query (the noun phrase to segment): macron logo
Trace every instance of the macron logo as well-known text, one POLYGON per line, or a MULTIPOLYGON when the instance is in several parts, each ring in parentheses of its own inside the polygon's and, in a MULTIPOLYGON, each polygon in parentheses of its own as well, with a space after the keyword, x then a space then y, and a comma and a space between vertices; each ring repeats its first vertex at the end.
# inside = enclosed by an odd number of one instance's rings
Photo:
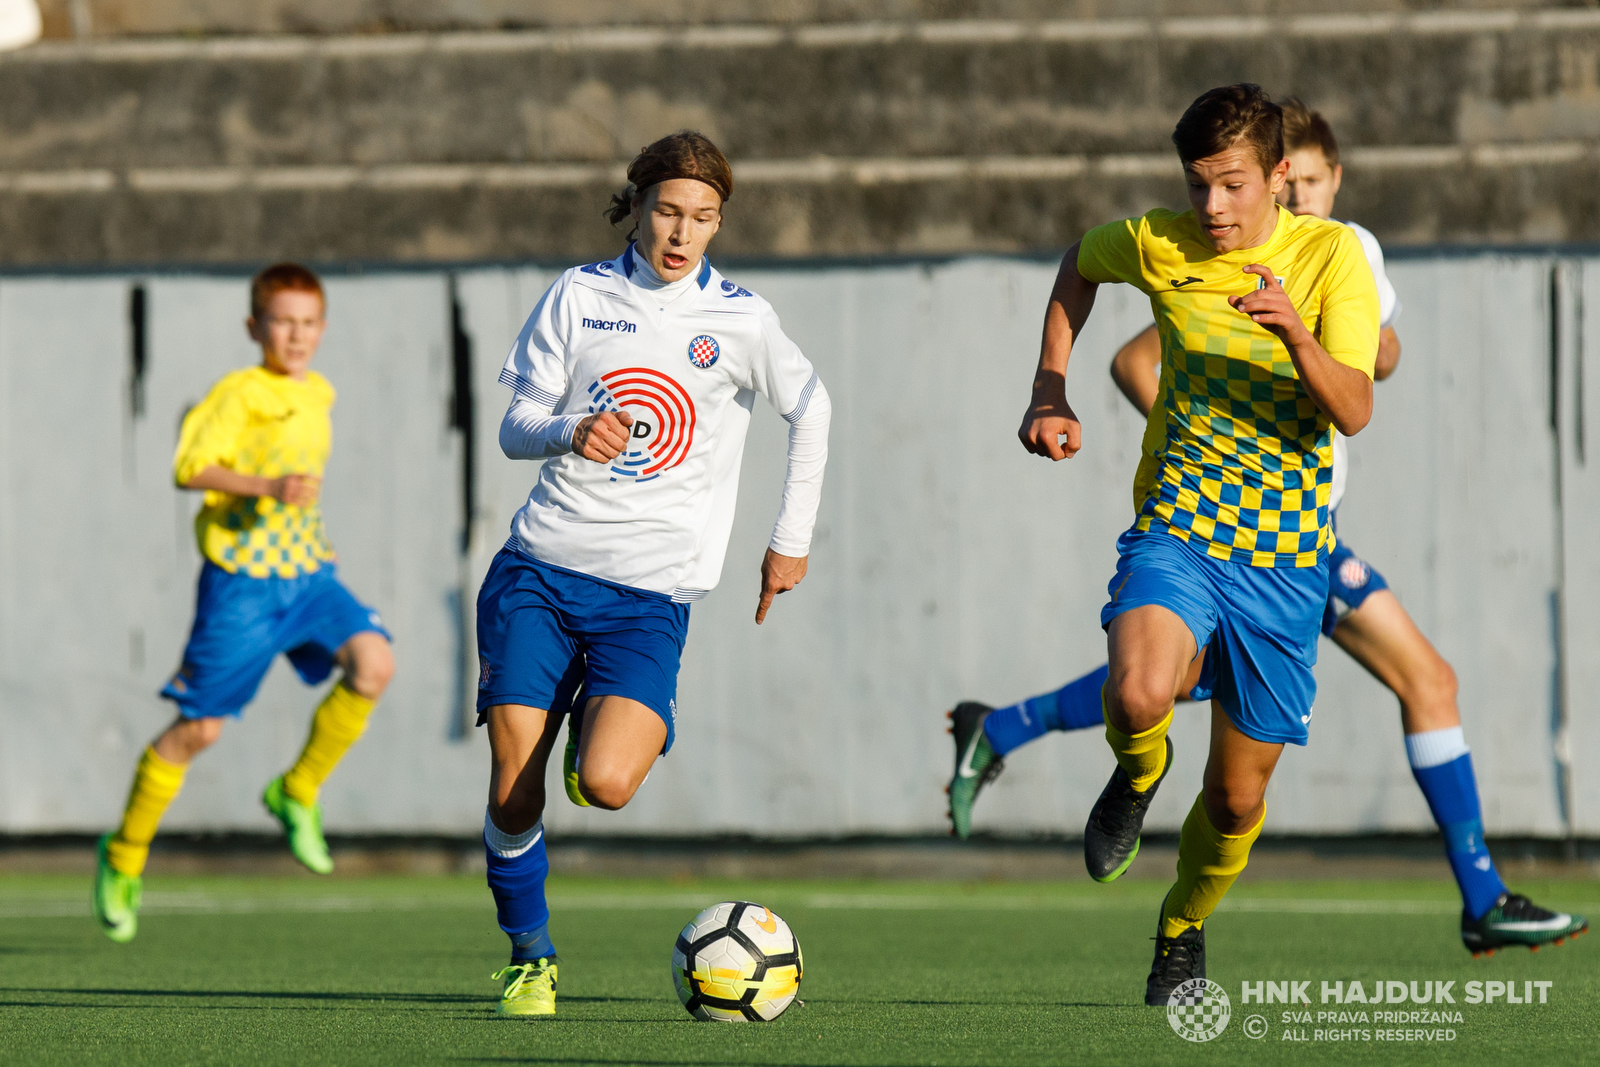
POLYGON ((582 328, 629 333, 637 332, 636 324, 621 319, 613 321, 588 318, 582 318, 582 328))

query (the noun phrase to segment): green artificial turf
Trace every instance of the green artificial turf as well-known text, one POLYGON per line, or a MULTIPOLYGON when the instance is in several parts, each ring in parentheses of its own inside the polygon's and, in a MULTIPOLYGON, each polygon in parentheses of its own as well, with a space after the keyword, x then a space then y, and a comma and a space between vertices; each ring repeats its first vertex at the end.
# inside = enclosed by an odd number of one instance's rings
MULTIPOLYGON (((137 941, 119 946, 104 940, 87 915, 87 879, 0 878, 0 1062, 26 1064, 917 1064, 1353 1064, 1591 1062, 1597 1054, 1594 1006, 1600 1002, 1600 937, 1533 954, 1521 950, 1474 962, 1456 940, 1453 886, 1430 882, 1242 883, 1207 927, 1210 973, 1234 999, 1231 1026, 1208 1045, 1185 1043, 1170 1030, 1162 1010, 1141 1006, 1155 912, 1164 885, 746 882, 669 883, 612 879, 552 879, 553 936, 562 956, 559 1015, 547 1020, 500 1019, 491 1014, 499 986, 488 978, 507 954, 480 878, 274 879, 153 879, 137 941), (807 968, 798 1006, 773 1025, 697 1024, 678 1006, 668 962, 675 933, 702 905, 741 897, 766 903, 791 922, 803 944, 807 968), (1284 1042, 1283 1031, 1326 1029, 1314 1023, 1285 1027, 1279 1003, 1263 1008, 1239 1003, 1241 981, 1308 980, 1315 1001, 1322 981, 1453 980, 1462 1020, 1452 1043, 1284 1042), (1458 1002, 1471 979, 1552 981, 1548 1004, 1475 1006, 1458 1002), (1248 1013, 1268 1019, 1268 1035, 1253 1041, 1241 1032, 1248 1013)), ((1519 887, 1543 903, 1600 912, 1600 884, 1566 881, 1519 887)))

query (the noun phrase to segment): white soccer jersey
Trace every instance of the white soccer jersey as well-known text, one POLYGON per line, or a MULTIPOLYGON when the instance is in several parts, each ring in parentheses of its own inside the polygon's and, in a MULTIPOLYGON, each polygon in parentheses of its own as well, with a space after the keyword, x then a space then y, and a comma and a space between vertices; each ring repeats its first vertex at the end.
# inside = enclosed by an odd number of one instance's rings
MULTIPOLYGON (((1352 222, 1345 222, 1359 238, 1376 280, 1380 307, 1380 329, 1392 326, 1399 316, 1401 308, 1397 293, 1386 274, 1382 248, 1375 236, 1365 228, 1352 222)), ((1330 513, 1339 506, 1346 488, 1349 462, 1347 441, 1337 430, 1333 430, 1333 466, 1330 505, 1330 513)))
POLYGON ((512 527, 512 543, 528 556, 605 580, 693 602, 718 582, 732 523, 744 440, 755 395, 762 394, 791 425, 789 472, 772 548, 783 555, 807 556, 820 490, 830 404, 810 362, 783 332, 768 302, 723 277, 704 259, 697 273, 679 283, 662 283, 630 247, 616 259, 567 270, 543 295, 519 335, 499 379, 517 393, 501 431, 502 448, 514 459, 551 455, 512 527), (593 412, 626 409, 635 418, 629 449, 608 464, 591 461, 570 451, 575 424, 593 412))

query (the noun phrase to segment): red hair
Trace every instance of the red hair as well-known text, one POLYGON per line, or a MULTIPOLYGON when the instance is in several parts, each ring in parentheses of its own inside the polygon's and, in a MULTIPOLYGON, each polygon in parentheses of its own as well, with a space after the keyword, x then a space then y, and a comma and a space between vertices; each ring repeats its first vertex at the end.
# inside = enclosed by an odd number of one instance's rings
POLYGON ((313 271, 296 263, 280 262, 261 270, 251 281, 251 317, 259 319, 273 296, 280 292, 289 291, 315 293, 326 307, 326 298, 321 281, 313 271))

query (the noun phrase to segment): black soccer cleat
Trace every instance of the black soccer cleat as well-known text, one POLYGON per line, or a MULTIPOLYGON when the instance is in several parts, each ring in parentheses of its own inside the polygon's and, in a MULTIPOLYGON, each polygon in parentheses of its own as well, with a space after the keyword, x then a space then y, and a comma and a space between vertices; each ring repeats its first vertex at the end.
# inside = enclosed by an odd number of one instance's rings
POLYGON ((1509 946, 1525 946, 1536 953, 1543 944, 1561 945, 1570 938, 1579 936, 1588 930, 1588 922, 1581 916, 1552 912, 1536 905, 1524 895, 1502 893, 1496 903, 1479 919, 1472 921, 1463 910, 1461 924, 1461 935, 1464 946, 1477 958, 1485 955, 1492 956, 1497 949, 1509 946))
POLYGON ((1190 927, 1176 937, 1169 938, 1161 934, 1161 921, 1158 917, 1155 955, 1147 981, 1145 1000, 1146 1005, 1166 1007, 1173 992, 1185 982, 1206 977, 1204 927, 1190 927))
POLYGON ((1130 778, 1119 764, 1092 809, 1085 828, 1084 851, 1087 869, 1093 880, 1110 883, 1124 873, 1138 853, 1143 821, 1157 790, 1172 766, 1174 748, 1169 737, 1166 741, 1165 763, 1160 776, 1144 793, 1133 790, 1130 778))
POLYGON ((998 777, 1004 767, 1004 761, 989 745, 983 729, 984 721, 993 710, 990 706, 976 702, 962 702, 947 714, 955 744, 955 770, 947 788, 952 834, 963 841, 970 835, 973 806, 979 792, 998 777))

